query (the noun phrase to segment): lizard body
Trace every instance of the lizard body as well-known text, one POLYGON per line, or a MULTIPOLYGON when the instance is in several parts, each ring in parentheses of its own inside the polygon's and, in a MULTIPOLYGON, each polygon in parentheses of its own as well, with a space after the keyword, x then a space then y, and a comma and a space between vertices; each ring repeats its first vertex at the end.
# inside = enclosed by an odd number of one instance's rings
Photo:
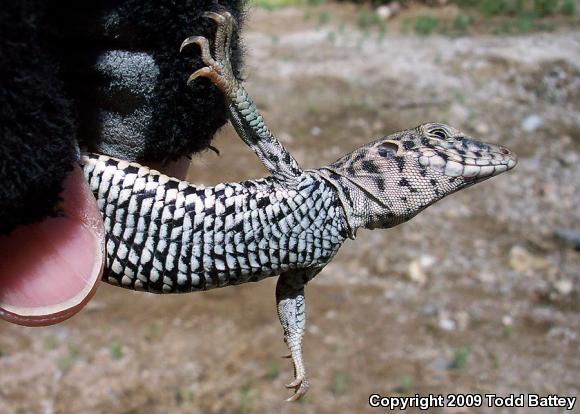
POLYGON ((277 311, 294 366, 295 378, 287 387, 296 391, 289 401, 297 400, 306 394, 309 384, 302 355, 302 342, 306 320, 304 286, 330 261, 347 238, 355 238, 357 230, 393 227, 408 220, 441 198, 512 168, 516 165, 517 157, 506 148, 478 141, 445 124, 431 123, 384 137, 359 148, 327 166, 303 171, 294 158, 270 132, 251 98, 234 76, 229 62, 231 38, 236 24, 228 12, 206 14, 217 23, 213 56, 207 39, 199 36, 190 37, 183 42, 182 49, 194 44, 198 46, 205 66, 191 75, 190 82, 202 76, 209 79, 225 94, 231 121, 239 135, 260 159, 272 176, 263 179, 221 184, 214 187, 196 187, 136 164, 91 154, 83 156, 84 171, 103 214, 108 238, 107 247, 108 271, 104 280, 123 287, 160 293, 189 292, 260 280, 266 277, 279 275, 276 290, 277 311))

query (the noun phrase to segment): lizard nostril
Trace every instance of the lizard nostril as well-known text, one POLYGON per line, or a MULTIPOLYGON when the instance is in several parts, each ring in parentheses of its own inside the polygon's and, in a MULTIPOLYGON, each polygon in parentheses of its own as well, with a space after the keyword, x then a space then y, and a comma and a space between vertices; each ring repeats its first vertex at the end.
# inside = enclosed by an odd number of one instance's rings
POLYGON ((501 148, 500 146, 500 152, 505 155, 507 155, 511 154, 510 150, 502 146, 501 148))

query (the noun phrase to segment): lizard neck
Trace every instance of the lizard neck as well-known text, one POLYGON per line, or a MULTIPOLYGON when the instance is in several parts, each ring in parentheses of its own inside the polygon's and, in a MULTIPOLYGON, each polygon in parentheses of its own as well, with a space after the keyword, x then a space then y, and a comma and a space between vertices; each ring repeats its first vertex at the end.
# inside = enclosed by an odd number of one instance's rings
POLYGON ((372 223, 373 212, 381 210, 388 209, 388 207, 375 198, 362 186, 354 180, 350 179, 328 167, 323 167, 318 169, 307 171, 319 176, 331 185, 335 190, 344 210, 345 218, 348 228, 348 238, 355 239, 359 228, 373 228, 373 221, 372 223))

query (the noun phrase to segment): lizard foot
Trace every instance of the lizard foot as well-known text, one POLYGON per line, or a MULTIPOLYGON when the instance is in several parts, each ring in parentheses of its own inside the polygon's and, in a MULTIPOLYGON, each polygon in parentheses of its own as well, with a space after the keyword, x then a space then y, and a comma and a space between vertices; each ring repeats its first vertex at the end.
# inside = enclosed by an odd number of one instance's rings
POLYGON ((294 352, 288 356, 291 357, 294 367, 294 380, 288 384, 284 384, 287 389, 294 389, 295 393, 289 398, 285 401, 291 402, 296 401, 302 398, 307 392, 309 388, 309 383, 307 379, 305 367, 302 358, 302 353, 300 347, 294 350, 294 352))
POLYGON ((288 402, 292 402, 300 400, 307 392, 309 388, 309 384, 306 378, 302 378, 298 377, 291 383, 286 385, 286 388, 294 388, 295 392, 292 396, 285 400, 288 402))
POLYGON ((202 15, 215 21, 217 26, 214 42, 214 54, 211 53, 208 39, 202 36, 193 36, 189 37, 183 41, 180 47, 181 52, 190 45, 195 44, 201 49, 201 60, 205 66, 192 74, 189 78, 187 82, 189 84, 199 77, 204 77, 208 78, 225 93, 229 92, 236 83, 230 63, 231 49, 231 40, 236 23, 232 15, 227 10, 219 13, 211 12, 206 12, 202 15))

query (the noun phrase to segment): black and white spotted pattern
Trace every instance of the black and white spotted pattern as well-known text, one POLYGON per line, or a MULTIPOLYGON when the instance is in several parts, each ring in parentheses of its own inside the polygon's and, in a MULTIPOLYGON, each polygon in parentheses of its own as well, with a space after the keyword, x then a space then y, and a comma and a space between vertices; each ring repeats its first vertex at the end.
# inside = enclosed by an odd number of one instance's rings
POLYGON ((333 187, 315 174, 303 173, 293 188, 288 188, 280 181, 271 177, 259 180, 222 184, 212 187, 195 186, 166 176, 139 164, 122 161, 104 156, 88 155, 82 157, 83 169, 103 215, 107 238, 107 272, 103 279, 109 283, 132 289, 161 293, 172 293, 204 290, 258 280, 295 269, 321 267, 329 262, 347 236, 344 211, 333 187))

